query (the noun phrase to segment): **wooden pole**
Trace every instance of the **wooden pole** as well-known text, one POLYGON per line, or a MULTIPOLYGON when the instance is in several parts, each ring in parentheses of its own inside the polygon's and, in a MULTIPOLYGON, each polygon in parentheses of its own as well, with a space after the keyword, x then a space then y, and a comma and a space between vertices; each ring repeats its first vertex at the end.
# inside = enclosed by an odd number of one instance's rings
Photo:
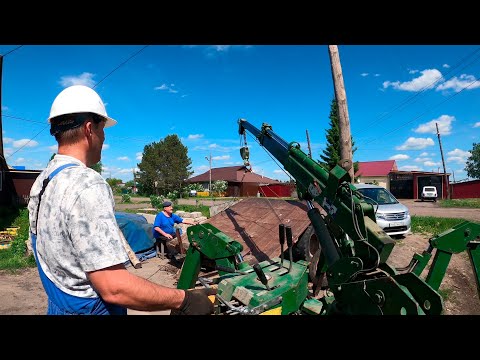
POLYGON ((340 157, 342 162, 341 167, 345 159, 350 161, 350 165, 349 169, 345 168, 349 173, 352 184, 354 181, 354 174, 352 148, 350 125, 345 88, 343 78, 338 49, 337 45, 328 45, 330 59, 335 92, 335 96, 338 108, 340 141, 340 157))
MULTIPOLYGON (((437 136, 438 138, 440 149, 443 167, 444 173, 444 179, 447 191, 447 199, 450 199, 450 188, 448 178, 446 173, 446 169, 442 147, 439 130, 438 127, 438 123, 436 123, 437 136)), ((443 196, 443 190, 442 192, 442 198, 443 196)))
POLYGON ((309 136, 308 129, 306 130, 306 134, 308 149, 308 154, 310 158, 312 158, 312 154, 310 140, 309 136))

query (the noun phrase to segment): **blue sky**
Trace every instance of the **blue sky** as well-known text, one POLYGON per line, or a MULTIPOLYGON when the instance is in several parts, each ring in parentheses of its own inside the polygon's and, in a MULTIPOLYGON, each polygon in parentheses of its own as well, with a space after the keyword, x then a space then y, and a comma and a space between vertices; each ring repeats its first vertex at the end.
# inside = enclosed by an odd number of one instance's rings
MULTIPOLYGON (((318 160, 326 145, 326 131, 329 127, 330 102, 335 96, 327 45, 177 45, 0 45, 0 54, 3 54, 2 114, 4 151, 8 165, 24 166, 28 169, 44 169, 57 147, 46 120, 55 97, 66 85, 81 84, 94 87, 106 104, 108 115, 119 121, 116 126, 106 129, 106 139, 102 153, 103 176, 131 180, 145 145, 176 133, 187 148, 195 176, 209 170, 208 156, 212 156, 212 167, 242 165, 239 149, 241 145, 237 120, 242 117, 260 129, 263 122, 270 124, 275 132, 288 142, 297 141, 308 154, 306 131, 309 135, 313 157, 318 160)), ((351 131, 357 149, 353 161, 373 161, 395 159, 400 170, 444 171, 435 124, 438 124, 446 168, 457 181, 468 178, 464 167, 474 143, 480 142, 480 52, 480 46, 454 45, 338 45, 346 92, 351 131)), ((287 180, 288 176, 262 148, 247 134, 253 172, 279 180, 287 180)))

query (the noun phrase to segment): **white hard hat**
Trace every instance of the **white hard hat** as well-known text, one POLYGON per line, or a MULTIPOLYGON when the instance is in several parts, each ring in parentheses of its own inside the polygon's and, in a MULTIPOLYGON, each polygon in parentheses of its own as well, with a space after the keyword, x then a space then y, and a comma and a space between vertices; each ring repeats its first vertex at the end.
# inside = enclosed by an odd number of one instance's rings
POLYGON ((52 118, 66 114, 81 113, 88 112, 98 114, 106 119, 105 127, 109 127, 114 125, 118 122, 108 116, 103 102, 99 95, 91 88, 83 85, 73 85, 62 90, 55 99, 52 104, 48 121, 50 123, 52 118))

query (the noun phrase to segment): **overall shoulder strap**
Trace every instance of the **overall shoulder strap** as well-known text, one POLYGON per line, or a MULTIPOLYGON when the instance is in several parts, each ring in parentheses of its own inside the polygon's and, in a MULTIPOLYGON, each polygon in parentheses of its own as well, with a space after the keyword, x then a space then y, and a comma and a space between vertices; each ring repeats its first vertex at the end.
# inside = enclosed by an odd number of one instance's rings
POLYGON ((74 163, 69 163, 60 166, 50 173, 48 177, 47 178, 43 180, 43 183, 42 188, 39 193, 39 199, 37 207, 36 215, 35 228, 35 235, 37 232, 37 226, 39 211, 40 204, 42 196, 46 188, 46 187, 52 178, 56 175, 62 170, 68 167, 74 166, 78 166, 78 164, 74 163))

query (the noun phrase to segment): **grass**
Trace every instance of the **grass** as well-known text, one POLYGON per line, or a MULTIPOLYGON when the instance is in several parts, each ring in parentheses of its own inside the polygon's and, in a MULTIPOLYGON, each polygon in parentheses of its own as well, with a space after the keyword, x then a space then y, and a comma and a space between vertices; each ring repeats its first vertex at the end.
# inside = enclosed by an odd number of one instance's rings
POLYGON ((450 296, 452 296, 453 293, 453 289, 449 288, 445 288, 443 289, 439 289, 438 292, 443 299, 444 301, 449 300, 450 296))
POLYGON ((447 199, 438 201, 440 207, 454 208, 458 207, 463 208, 480 208, 480 198, 471 198, 469 199, 453 199, 449 200, 447 199))
POLYGON ((12 242, 11 246, 9 248, 0 250, 0 270, 9 270, 13 272, 16 270, 28 267, 36 267, 34 256, 33 255, 25 256, 26 252, 26 245, 25 241, 28 239, 29 233, 28 211, 27 208, 14 209, 10 208, 0 207, 0 214, 3 214, 0 218, 0 227, 2 230, 7 227, 19 227, 18 233, 12 242), (15 217, 13 221, 11 217, 15 217))
POLYGON ((411 229, 412 233, 416 233, 428 235, 437 235, 467 220, 464 219, 454 218, 441 218, 426 216, 419 216, 413 215, 411 219, 412 219, 412 225, 411 229))

